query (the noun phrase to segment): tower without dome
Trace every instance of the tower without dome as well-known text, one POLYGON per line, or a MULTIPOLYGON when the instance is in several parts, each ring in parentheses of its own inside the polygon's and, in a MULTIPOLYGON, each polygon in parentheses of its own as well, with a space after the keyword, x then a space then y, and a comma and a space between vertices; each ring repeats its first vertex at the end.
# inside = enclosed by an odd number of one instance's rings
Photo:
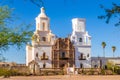
POLYGON ((51 31, 50 28, 49 23, 50 25, 50 21, 48 17, 46 16, 44 7, 41 8, 41 13, 37 16, 35 20, 36 20, 36 29, 32 37, 32 43, 30 46, 29 43, 26 47, 26 65, 28 66, 30 62, 34 61, 35 62, 36 62, 39 67, 42 68, 52 68, 52 63, 51 65, 52 61, 51 56, 52 45, 54 44, 55 36, 51 31))
POLYGON ((74 18, 73 20, 72 18, 72 25, 73 31, 71 37, 71 41, 73 42, 75 49, 75 64, 76 68, 91 68, 91 37, 86 30, 85 19, 78 18, 74 18))

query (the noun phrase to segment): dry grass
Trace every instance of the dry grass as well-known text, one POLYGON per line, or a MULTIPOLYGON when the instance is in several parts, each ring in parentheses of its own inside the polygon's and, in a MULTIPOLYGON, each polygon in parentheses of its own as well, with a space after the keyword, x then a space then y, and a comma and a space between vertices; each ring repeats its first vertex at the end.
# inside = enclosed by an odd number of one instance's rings
POLYGON ((80 75, 70 75, 72 76, 68 75, 62 75, 60 76, 19 76, 7 78, 4 78, 0 77, 0 80, 120 80, 120 75, 104 75, 106 76, 100 75, 82 75, 84 76, 80 75))

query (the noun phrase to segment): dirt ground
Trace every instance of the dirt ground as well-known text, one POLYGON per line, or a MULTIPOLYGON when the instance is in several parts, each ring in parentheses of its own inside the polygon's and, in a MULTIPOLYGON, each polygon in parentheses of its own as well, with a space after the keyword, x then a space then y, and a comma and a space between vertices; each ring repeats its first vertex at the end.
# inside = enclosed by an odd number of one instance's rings
POLYGON ((70 75, 72 76, 68 75, 60 75, 58 76, 19 76, 7 78, 0 77, 0 80, 120 80, 120 75, 104 75, 106 76, 100 75, 70 75))

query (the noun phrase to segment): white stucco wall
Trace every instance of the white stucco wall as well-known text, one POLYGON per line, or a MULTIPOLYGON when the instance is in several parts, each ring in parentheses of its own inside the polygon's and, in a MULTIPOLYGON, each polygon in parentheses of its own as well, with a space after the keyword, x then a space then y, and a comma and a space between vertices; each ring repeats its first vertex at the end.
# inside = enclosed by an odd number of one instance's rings
POLYGON ((26 66, 28 66, 28 64, 31 60, 32 62, 32 47, 28 45, 26 47, 26 66))
POLYGON ((52 63, 51 65, 52 56, 51 58, 52 52, 51 54, 52 50, 52 49, 50 45, 46 46, 48 45, 43 45, 45 46, 37 47, 35 52, 34 55, 35 56, 34 59, 36 58, 36 53, 38 53, 39 59, 36 60, 38 63, 41 69, 42 67, 43 69, 43 64, 45 63, 46 64, 46 68, 52 68, 52 63), (48 55, 48 60, 41 60, 41 56, 43 56, 44 51, 46 54, 47 57, 48 55))
POLYGON ((91 66, 91 47, 89 46, 76 46, 75 51, 75 64, 76 68, 80 68, 80 64, 82 63, 84 68, 90 68, 91 66), (81 53, 86 57, 86 60, 79 60, 79 58, 77 57, 79 57, 81 53), (89 57, 86 56, 89 54, 89 57))

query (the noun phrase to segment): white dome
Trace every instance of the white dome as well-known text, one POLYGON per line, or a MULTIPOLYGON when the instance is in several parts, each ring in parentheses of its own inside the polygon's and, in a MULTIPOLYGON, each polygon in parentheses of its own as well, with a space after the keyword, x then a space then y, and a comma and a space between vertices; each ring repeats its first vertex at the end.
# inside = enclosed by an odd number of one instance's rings
POLYGON ((40 17, 47 17, 45 13, 45 10, 43 6, 40 10, 41 10, 41 13, 37 16, 40 17))

